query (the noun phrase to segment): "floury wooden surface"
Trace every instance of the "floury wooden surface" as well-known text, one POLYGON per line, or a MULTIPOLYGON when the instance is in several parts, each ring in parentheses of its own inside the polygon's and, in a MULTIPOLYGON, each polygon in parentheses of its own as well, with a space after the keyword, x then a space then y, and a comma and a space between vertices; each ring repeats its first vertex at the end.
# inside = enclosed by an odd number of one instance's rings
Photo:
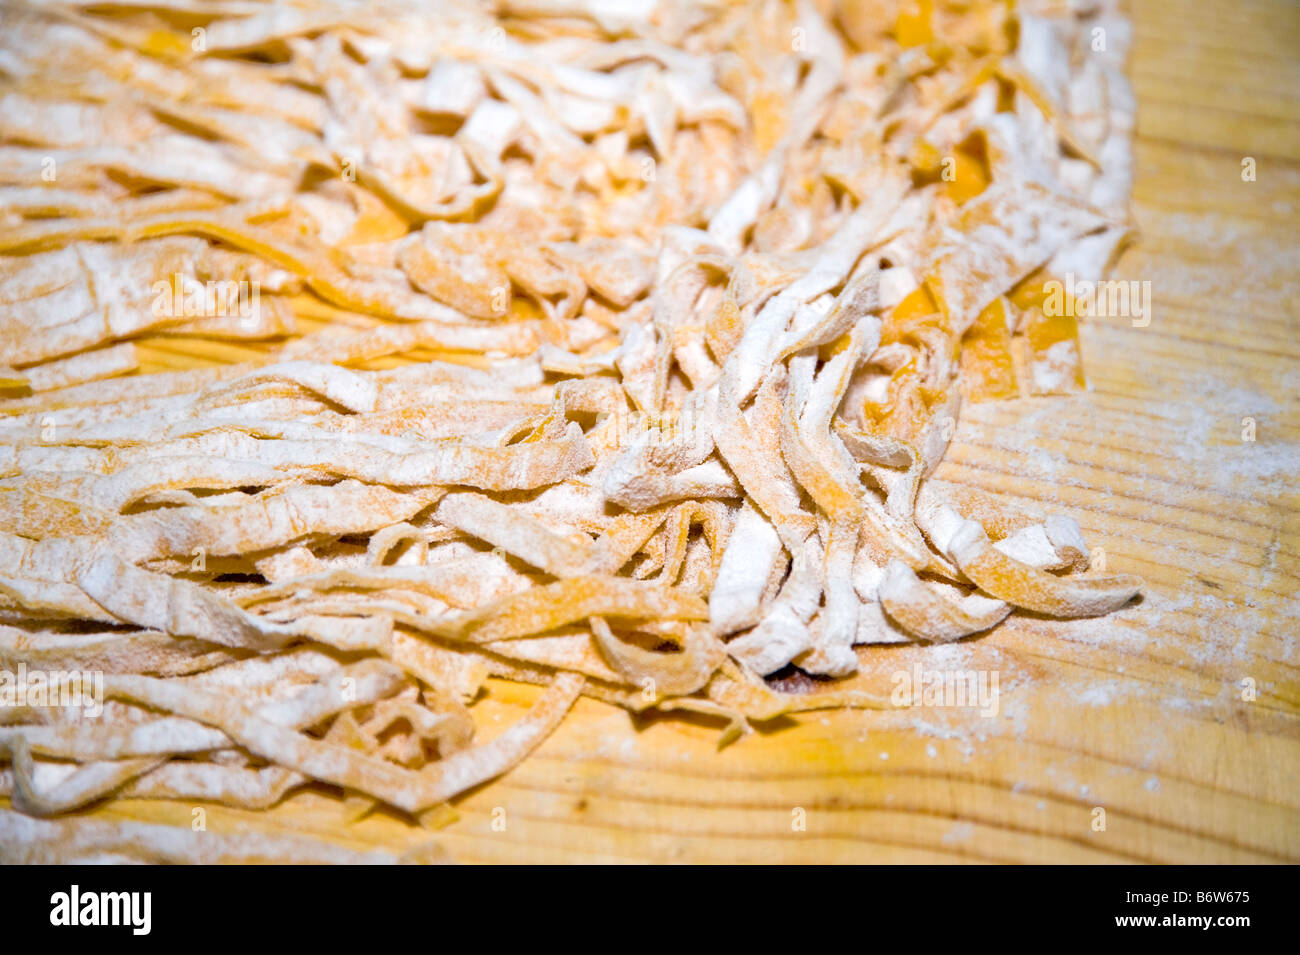
MULTIPOLYGON (((346 826, 339 801, 304 791, 266 814, 207 807, 209 831, 298 831, 357 848, 440 842, 457 861, 819 861, 1300 862, 1300 428, 1300 246, 1300 5, 1276 0, 1225 2, 1138 3, 1130 72, 1139 98, 1135 211, 1143 238, 1123 259, 1117 278, 1151 282, 1152 324, 1136 329, 1127 318, 1090 319, 1082 331, 1091 394, 968 407, 939 477, 1010 508, 1071 514, 1114 571, 1141 573, 1150 587, 1144 602, 1103 620, 1066 623, 1016 616, 989 636, 946 648, 864 650, 861 684, 889 690, 893 674, 914 668, 980 670, 998 675, 998 714, 942 707, 813 713, 786 720, 719 752, 719 726, 668 718, 638 722, 621 710, 583 699, 555 735, 517 770, 457 801, 436 832, 383 812, 346 826), (1242 181, 1242 158, 1255 158, 1257 181, 1242 181), (1242 441, 1244 418, 1254 419, 1255 442, 1242 441), (1257 698, 1243 701, 1243 680, 1253 680, 1257 698)), ((519 718, 538 691, 496 680, 476 711, 484 740, 519 718)), ((229 360, 247 353, 237 345, 204 349, 161 340, 141 351, 155 369, 229 360)), ((100 807, 99 816, 192 824, 189 804, 133 802, 100 807)))

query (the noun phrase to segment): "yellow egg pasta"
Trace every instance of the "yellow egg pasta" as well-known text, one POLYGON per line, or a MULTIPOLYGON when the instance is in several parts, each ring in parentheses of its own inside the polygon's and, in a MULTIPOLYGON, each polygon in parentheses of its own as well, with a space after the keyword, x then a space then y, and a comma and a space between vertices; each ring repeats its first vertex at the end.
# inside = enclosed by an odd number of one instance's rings
POLYGON ((1037 0, 748 0, 619 4, 378 1, 69 3, 0 5, 0 701, 0 861, 442 861, 437 847, 404 858, 325 847, 294 835, 253 840, 79 816, 103 800, 180 800, 262 811, 307 786, 336 797, 349 821, 381 805, 434 828, 448 801, 524 761, 584 695, 638 712, 689 712, 719 721, 725 743, 780 715, 819 707, 888 707, 887 691, 838 688, 881 643, 945 643, 988 633, 1018 610, 1063 617, 1109 614, 1141 591, 1136 577, 1092 575, 1080 528, 1065 514, 1032 524, 962 512, 930 483, 966 402, 1079 392, 1086 386, 1074 312, 1046 293, 1052 281, 1095 282, 1127 235, 1132 103, 1123 71, 1127 30, 1113 0, 1071 5, 1037 0), (483 742, 473 712, 490 676, 542 686, 528 713, 483 742), (806 693, 781 688, 791 674, 817 678, 806 693), (1110 28, 1109 49, 1092 48, 1095 29, 1110 28))

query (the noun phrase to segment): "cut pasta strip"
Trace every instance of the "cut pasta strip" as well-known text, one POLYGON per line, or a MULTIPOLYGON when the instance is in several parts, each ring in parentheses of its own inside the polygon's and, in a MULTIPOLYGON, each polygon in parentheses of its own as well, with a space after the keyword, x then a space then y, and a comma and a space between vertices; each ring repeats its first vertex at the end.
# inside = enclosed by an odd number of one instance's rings
POLYGON ((994 627, 1011 612, 1011 605, 973 593, 959 601, 949 600, 926 585, 904 564, 894 560, 887 566, 878 591, 880 601, 888 614, 910 632, 932 642, 950 642, 994 627))
POLYGON ((405 770, 383 760, 327 743, 315 741, 262 719, 238 703, 213 694, 183 690, 169 682, 146 677, 113 676, 105 680, 105 692, 110 696, 128 698, 212 725, 254 753, 313 778, 343 786, 410 812, 421 812, 511 768, 544 739, 574 703, 584 684, 581 676, 569 673, 559 675, 525 718, 490 742, 434 763, 419 773, 405 770))
MULTIPOLYGON (((305 836, 198 832, 166 825, 124 821, 42 820, 29 818, 9 809, 0 809, 0 859, 8 864, 58 864, 147 863, 238 864, 261 863, 324 864, 394 864, 404 859, 382 851, 360 852, 326 844, 305 836)), ((436 848, 406 857, 420 862, 445 861, 445 854, 436 848)))
POLYGON ((986 593, 1017 606, 1058 617, 1087 617, 1109 613, 1124 605, 1141 591, 1141 580, 1129 575, 1113 575, 1091 578, 1054 576, 1008 556, 994 547, 981 527, 973 521, 965 521, 947 544, 948 551, 960 569, 986 593))

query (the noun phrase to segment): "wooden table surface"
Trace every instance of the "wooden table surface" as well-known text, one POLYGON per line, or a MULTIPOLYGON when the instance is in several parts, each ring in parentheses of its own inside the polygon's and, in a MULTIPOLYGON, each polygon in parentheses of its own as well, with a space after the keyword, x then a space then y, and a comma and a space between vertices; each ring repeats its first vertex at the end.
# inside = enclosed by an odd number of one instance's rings
MULTIPOLYGON (((1150 283, 1154 317, 1146 328, 1116 317, 1085 321, 1082 342, 1092 391, 1085 395, 968 406, 939 475, 957 495, 974 492, 1033 514, 1071 514, 1113 571, 1138 573, 1149 585, 1144 601, 1106 619, 1070 622, 1015 617, 983 639, 946 647, 863 650, 860 684, 888 690, 894 673, 914 668, 978 670, 998 677, 998 713, 941 707, 814 713, 784 720, 719 751, 719 725, 676 718, 643 719, 584 698, 554 735, 518 769, 456 801, 435 830, 383 811, 347 825, 339 801, 307 790, 265 813, 208 808, 209 831, 293 831, 357 848, 404 848, 435 841, 463 862, 1300 862, 1300 315, 1300 229, 1300 4, 1288 0, 1136 2, 1130 72, 1138 98, 1135 210, 1142 237, 1124 256, 1116 277, 1150 283), (1255 181, 1243 181, 1243 158, 1255 159, 1255 181)), ((486 739, 523 714, 537 689, 494 680, 475 711, 486 739)), ((124 801, 95 809, 97 816, 190 824, 190 805, 124 801)), ((224 345, 188 359, 163 342, 143 354, 160 366, 237 357, 243 349, 224 345)))

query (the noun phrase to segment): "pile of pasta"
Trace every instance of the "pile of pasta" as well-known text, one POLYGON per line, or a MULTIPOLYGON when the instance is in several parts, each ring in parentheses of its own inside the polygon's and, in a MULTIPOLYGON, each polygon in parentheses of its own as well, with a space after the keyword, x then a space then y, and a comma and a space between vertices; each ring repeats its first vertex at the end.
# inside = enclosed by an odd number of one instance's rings
POLYGON ((888 707, 888 693, 837 689, 875 644, 948 642, 988 631, 1017 609, 1063 618, 1107 614, 1138 594, 1138 579, 1094 572, 1077 524, 965 513, 927 481, 952 438, 961 402, 1076 392, 1085 386, 1072 311, 1047 305, 1053 278, 1100 279, 1128 237, 1132 100, 1122 70, 1129 28, 1111 0, 752 0, 501 0, 495 3, 196 0, 0 5, 0 641, 0 670, 53 673, 49 700, 0 706, 0 837, 6 859, 305 857, 299 843, 207 841, 149 825, 42 819, 110 800, 167 799, 265 809, 304 785, 337 795, 352 820, 381 805, 422 818, 525 758, 585 695, 637 711, 686 711, 721 720, 727 741, 784 712, 831 706, 888 707), (489 741, 476 741, 471 708, 490 676, 544 685, 527 716, 489 741), (198 342, 248 345, 245 360, 141 373, 142 336, 184 352, 198 342), (103 713, 55 704, 62 679, 102 676, 103 713))

